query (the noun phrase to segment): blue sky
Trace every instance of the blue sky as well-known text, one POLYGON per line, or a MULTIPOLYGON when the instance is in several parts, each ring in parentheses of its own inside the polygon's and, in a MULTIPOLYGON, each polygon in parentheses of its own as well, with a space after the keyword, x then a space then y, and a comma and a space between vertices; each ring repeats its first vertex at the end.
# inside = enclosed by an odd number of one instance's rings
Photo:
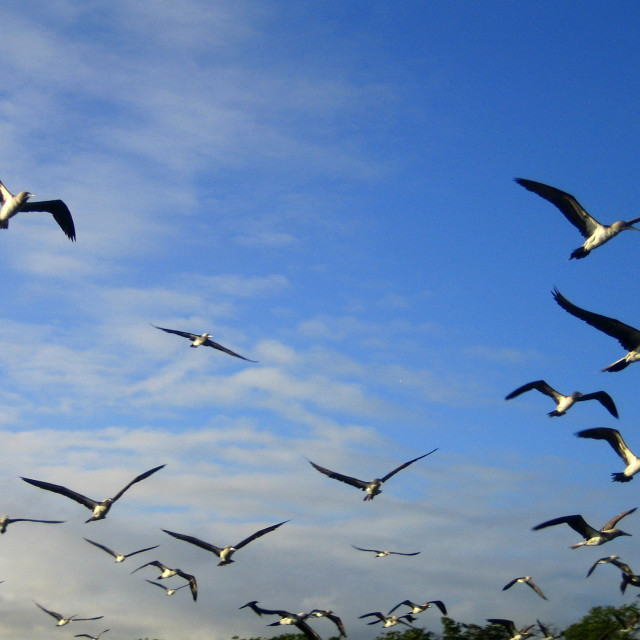
MULTIPOLYGON (((616 552, 635 569, 634 538, 620 539, 603 548, 567 550, 578 538, 568 527, 532 533, 531 526, 553 517, 579 512, 597 527, 637 503, 635 483, 613 486, 608 478, 623 465, 606 443, 575 439, 576 430, 598 426, 618 427, 632 449, 640 446, 634 422, 640 365, 612 375, 598 371, 624 354, 617 342, 565 313, 550 297, 553 285, 577 305, 640 326, 640 307, 626 284, 636 271, 640 237, 626 233, 580 262, 567 260, 582 238, 552 205, 512 182, 522 176, 567 190, 603 223, 638 216, 638 7, 633 3, 595 3, 177 2, 42 3, 25 0, 2 5, 0 133, 4 154, 0 178, 11 191, 30 190, 40 199, 63 198, 74 214, 78 242, 72 245, 49 217, 19 215, 1 235, 0 395, 2 515, 66 519, 64 526, 14 524, 3 537, 0 638, 49 637, 53 623, 32 601, 61 612, 106 616, 73 632, 112 630, 107 637, 216 638, 270 636, 267 621, 237 607, 254 598, 270 609, 332 608, 342 616, 353 639, 374 637, 358 615, 390 608, 402 600, 443 600, 456 620, 481 623, 488 617, 512 618, 521 626, 540 619, 564 628, 596 604, 632 602, 636 594, 619 595, 617 570, 605 566, 583 580, 594 559, 616 552), (111 495, 135 475, 159 463, 167 467, 128 492, 104 521, 85 525, 82 506, 22 483, 20 475, 65 485, 98 499, 111 495), (621 420, 615 421, 596 403, 581 404, 561 419, 548 420, 551 401, 535 392, 506 403, 503 396, 519 385, 542 377, 562 392, 607 390, 617 403, 621 420), (152 558, 197 574, 201 590, 196 604, 182 590, 169 600, 130 570, 152 558), (436 447, 439 451, 393 478, 374 502, 362 503, 362 494, 315 472, 304 458, 357 477, 371 478, 436 447), (234 566, 218 569, 212 555, 162 534, 163 527, 224 545, 286 518, 290 523, 238 552, 234 566), (150 324, 202 333, 260 363, 254 366, 161 332, 150 324), (160 543, 159 549, 119 565, 81 539, 84 535, 123 552, 160 543), (414 558, 373 559, 350 545, 423 552, 414 558), (523 587, 501 592, 509 579, 532 574, 550 601, 523 587)), ((438 632, 439 617, 430 610, 419 621, 438 632)), ((632 515, 622 528, 640 536, 632 515)), ((324 638, 334 632, 320 621, 315 626, 324 638)))

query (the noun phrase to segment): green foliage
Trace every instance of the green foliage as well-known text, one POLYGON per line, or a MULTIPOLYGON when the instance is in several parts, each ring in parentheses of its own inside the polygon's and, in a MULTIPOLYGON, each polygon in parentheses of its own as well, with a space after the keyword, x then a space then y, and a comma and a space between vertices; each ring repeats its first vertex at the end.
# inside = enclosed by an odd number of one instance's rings
POLYGON ((623 631, 621 621, 628 625, 640 619, 640 610, 636 604, 632 604, 619 607, 595 607, 580 621, 570 626, 564 633, 565 640, 600 640, 606 635, 607 640, 618 640, 627 639, 631 640, 640 638, 638 631, 623 631))

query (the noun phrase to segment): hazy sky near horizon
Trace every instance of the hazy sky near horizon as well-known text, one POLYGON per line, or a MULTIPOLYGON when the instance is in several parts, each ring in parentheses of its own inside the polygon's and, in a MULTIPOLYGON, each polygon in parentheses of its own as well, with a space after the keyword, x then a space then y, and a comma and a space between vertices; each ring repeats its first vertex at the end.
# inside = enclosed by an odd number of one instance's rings
MULTIPOLYGON (((622 486, 609 480, 624 465, 606 443, 575 439, 576 430, 599 426, 618 427, 632 449, 640 449, 637 424, 639 364, 611 375, 599 371, 625 354, 617 342, 561 310, 550 295, 554 286, 579 306, 640 326, 640 304, 627 283, 637 272, 640 234, 623 234, 582 261, 567 261, 583 239, 552 205, 512 181, 522 176, 567 190, 601 222, 638 217, 639 94, 637 90, 639 8, 634 3, 382 2, 47 2, 24 0, 0 6, 0 136, 4 150, 0 178, 10 191, 30 190, 40 199, 64 198, 74 216, 78 242, 71 243, 47 214, 18 215, 1 235, 0 327, 0 478, 4 487, 0 516, 66 520, 63 525, 12 524, 0 541, 0 638, 48 639, 55 624, 32 601, 62 613, 105 618, 66 626, 58 634, 110 632, 104 637, 215 640, 280 633, 240 605, 258 599, 265 608, 332 608, 344 619, 350 638, 365 640, 380 632, 357 618, 368 611, 387 611, 401 600, 443 600, 455 620, 483 624, 487 617, 512 618, 520 627, 540 619, 563 628, 597 605, 633 602, 634 590, 620 596, 618 571, 607 565, 583 579, 593 560, 615 552, 636 569, 635 537, 594 549, 567 550, 579 537, 567 527, 531 532, 540 521, 577 512, 598 528, 619 512, 637 506, 637 480, 622 486), (89 512, 71 501, 23 483, 20 475, 61 484, 98 499, 112 495, 134 476, 161 463, 167 467, 128 491, 103 522, 84 524, 89 512), (597 403, 578 404, 563 418, 548 419, 554 403, 535 391, 506 403, 503 396, 523 383, 541 378, 562 392, 607 390, 620 409, 618 422, 597 403), (315 472, 306 460, 367 480, 436 447, 438 451, 394 477, 374 501, 363 503, 361 492, 315 472), (196 574, 201 589, 196 604, 183 589, 170 598, 144 581, 157 573, 131 570, 152 559, 196 574), (218 569, 214 555, 161 533, 169 528, 224 547, 283 519, 288 523, 238 552, 234 565, 218 569), (203 333, 258 363, 251 364, 159 331, 153 325, 203 333), (156 544, 161 547, 117 565, 83 536, 124 552, 156 544), (545 602, 524 586, 502 591, 509 579, 529 574, 550 599, 545 602), (378 559, 353 549, 352 545, 422 553, 378 559)), ((440 631, 439 612, 430 609, 419 620, 429 630, 440 631)), ((622 529, 640 537, 637 514, 622 521, 622 529)), ((323 638, 335 634, 329 622, 312 623, 323 638)))

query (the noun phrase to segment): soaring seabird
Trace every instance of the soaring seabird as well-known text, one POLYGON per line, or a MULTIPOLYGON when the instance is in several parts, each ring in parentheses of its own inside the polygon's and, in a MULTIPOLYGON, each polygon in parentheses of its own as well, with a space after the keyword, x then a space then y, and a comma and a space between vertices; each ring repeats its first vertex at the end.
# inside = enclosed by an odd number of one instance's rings
POLYGON ((409 600, 405 600, 393 607, 388 613, 390 614, 401 606, 405 605, 411 608, 410 614, 415 614, 423 612, 430 608, 434 605, 440 610, 443 615, 447 615, 447 611, 445 606, 443 602, 439 600, 429 601, 425 602, 421 604, 417 604, 409 600))
POLYGON ((74 223, 70 212, 66 204, 61 200, 57 200, 28 202, 29 199, 35 195, 27 191, 22 191, 15 196, 11 194, 0 181, 0 199, 2 203, 0 210, 0 229, 8 229, 9 221, 11 218, 20 212, 46 212, 51 213, 56 221, 67 237, 73 241, 76 239, 74 223))
POLYGON ((245 539, 234 545, 229 545, 223 548, 221 548, 191 536, 170 531, 163 529, 164 532, 176 538, 193 544, 213 553, 218 556, 220 560, 217 566, 223 566, 235 562, 232 558, 234 553, 254 540, 276 529, 287 522, 287 520, 257 531, 245 539))
POLYGON ((77 618, 78 613, 68 617, 65 617, 58 613, 54 611, 47 609, 38 603, 36 601, 35 603, 38 607, 45 612, 58 620, 57 626, 62 626, 67 624, 71 622, 86 621, 95 620, 103 618, 105 616, 100 616, 88 618, 77 618))
POLYGON ((109 554, 115 558, 115 562, 120 563, 124 561, 128 557, 144 552, 157 548, 159 545, 141 549, 127 554, 120 554, 115 552, 106 546, 90 539, 84 538, 87 542, 101 549, 109 554))
POLYGON ((21 522, 25 521, 29 522, 46 523, 56 524, 59 523, 63 523, 66 521, 48 520, 44 520, 24 518, 10 518, 6 515, 0 517, 0 534, 4 534, 8 526, 9 525, 15 522, 21 522))
POLYGON ((563 634, 556 635, 552 634, 550 630, 539 620, 536 621, 544 637, 540 640, 556 640, 562 636, 563 634))
POLYGON ((566 524, 583 536, 585 540, 569 547, 573 549, 583 546, 594 546, 603 544, 619 536, 630 536, 630 534, 615 528, 615 525, 624 517, 634 512, 637 508, 633 508, 617 515, 613 518, 599 530, 595 529, 588 524, 581 515, 572 515, 556 518, 542 523, 533 527, 533 530, 539 530, 551 526, 562 524, 566 524))
POLYGON ((406 614, 399 616, 385 615, 378 611, 374 612, 369 612, 358 617, 361 619, 368 617, 374 617, 377 619, 367 624, 372 625, 382 622, 384 627, 387 628, 399 624, 403 624, 413 628, 413 625, 408 623, 413 622, 417 619, 410 614, 406 614))
POLYGON ((343 623, 340 617, 334 614, 332 610, 316 609, 312 609, 307 615, 307 617, 324 617, 328 619, 335 624, 339 631, 339 637, 346 637, 346 631, 343 623))
POLYGON ((599 391, 586 394, 577 391, 567 396, 564 395, 555 390, 543 380, 538 380, 524 384, 507 395, 505 399, 508 400, 516 397, 528 391, 534 389, 552 398, 557 405, 555 410, 548 413, 549 417, 561 416, 565 414, 571 406, 577 402, 589 400, 597 400, 616 418, 618 418, 618 413, 615 405, 610 395, 604 391, 599 391))
POLYGON ((593 250, 602 245, 624 230, 640 230, 632 225, 640 221, 640 217, 627 221, 617 221, 610 225, 603 225, 589 215, 572 195, 553 187, 537 182, 525 179, 515 178, 517 183, 547 200, 556 206, 570 223, 574 225, 585 239, 584 244, 571 253, 570 258, 580 259, 585 257, 593 250))
POLYGON ((102 635, 110 630, 111 629, 105 629, 96 636, 94 636, 87 634, 77 634, 73 636, 76 637, 85 637, 90 639, 91 640, 99 640, 99 639, 102 635))
POLYGON ((170 588, 163 585, 157 582, 150 580, 146 579, 146 582, 161 588, 165 591, 167 596, 171 596, 177 591, 188 586, 188 584, 184 584, 178 587, 170 588))
POLYGON ((143 480, 164 467, 166 465, 161 465, 151 469, 136 477, 123 488, 114 496, 101 501, 96 501, 60 485, 50 483, 23 477, 21 478, 26 482, 42 489, 63 495, 81 504, 93 512, 92 516, 84 522, 88 523, 92 521, 104 519, 114 502, 118 500, 132 485, 143 480))
POLYGON ((590 576, 599 564, 603 564, 612 563, 620 559, 618 555, 609 555, 611 556, 604 557, 597 560, 592 564, 586 575, 586 579, 590 576))
POLYGON ((373 552, 375 555, 375 557, 385 557, 389 555, 393 555, 414 556, 419 554, 422 552, 414 552, 408 553, 392 551, 384 550, 373 549, 363 548, 353 545, 352 546, 353 548, 361 551, 368 552, 373 552))
POLYGON ((211 347, 243 360, 254 363, 259 362, 257 361, 251 360, 211 340, 212 335, 208 333, 197 334, 160 327, 156 325, 151 325, 156 328, 166 332, 178 335, 189 339, 192 343, 190 347, 195 348, 201 345, 211 347))
POLYGON ((529 631, 534 625, 533 624, 526 626, 519 630, 516 628, 515 624, 512 620, 502 619, 487 619, 487 622, 503 626, 507 630, 510 635, 510 640, 521 640, 534 635, 534 633, 529 631))
POLYGON ((147 566, 156 566, 161 572, 157 579, 166 579, 176 575, 188 581, 190 588, 193 600, 197 601, 198 589, 197 582, 195 576, 187 573, 178 568, 173 569, 166 566, 156 560, 144 564, 132 571, 132 574, 147 566))
POLYGON ((615 372, 620 371, 632 363, 640 360, 640 331, 615 319, 588 311, 576 306, 564 297, 555 287, 552 293, 556 301, 564 310, 619 341, 620 345, 629 352, 624 357, 602 369, 602 371, 615 372))
POLYGON ((258 606, 258 601, 253 600, 238 608, 241 609, 247 607, 251 608, 258 616, 267 615, 278 615, 281 619, 267 626, 290 625, 294 625, 310 640, 321 640, 320 636, 307 624, 306 619, 311 615, 304 612, 294 613, 284 610, 269 610, 258 606))
POLYGON ((503 591, 508 589, 517 583, 525 583, 531 588, 542 598, 546 600, 547 599, 541 590, 533 581, 532 576, 524 576, 513 579, 509 582, 503 587, 503 591))
POLYGON ((603 428, 593 428, 580 431, 576 435, 582 438, 598 439, 607 441, 624 462, 627 466, 623 472, 616 472, 612 473, 612 480, 618 482, 629 482, 640 469, 640 460, 627 446, 619 432, 615 429, 602 427, 603 428))
POLYGON ((307 460, 315 469, 331 478, 338 480, 360 489, 366 492, 365 501, 371 500, 377 495, 381 493, 381 485, 388 480, 394 475, 407 467, 413 463, 429 455, 437 450, 437 448, 427 453, 408 461, 399 466, 381 478, 377 478, 371 481, 365 481, 335 472, 320 466, 310 460, 307 460))

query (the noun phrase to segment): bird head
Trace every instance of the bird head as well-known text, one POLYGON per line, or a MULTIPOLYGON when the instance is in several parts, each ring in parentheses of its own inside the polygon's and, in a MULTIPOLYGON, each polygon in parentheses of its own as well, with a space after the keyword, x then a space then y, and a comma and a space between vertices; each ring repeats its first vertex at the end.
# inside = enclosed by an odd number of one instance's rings
POLYGON ((24 203, 25 202, 30 198, 35 196, 36 195, 27 191, 23 191, 19 193, 18 193, 16 197, 16 198, 20 203, 24 203))

